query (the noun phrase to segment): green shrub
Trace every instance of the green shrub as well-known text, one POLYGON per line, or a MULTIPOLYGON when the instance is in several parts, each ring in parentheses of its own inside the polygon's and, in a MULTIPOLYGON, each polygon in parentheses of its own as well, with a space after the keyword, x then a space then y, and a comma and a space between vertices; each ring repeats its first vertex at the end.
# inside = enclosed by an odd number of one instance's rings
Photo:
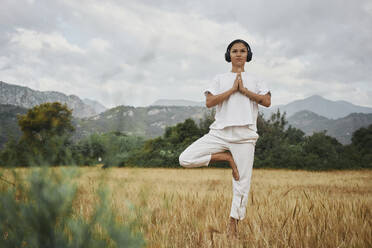
POLYGON ((16 173, 14 175, 16 186, 0 187, 0 247, 62 247, 66 248, 71 247, 87 247, 92 248, 97 247, 141 247, 145 245, 143 239, 139 234, 135 234, 130 230, 129 226, 118 222, 115 213, 110 209, 106 191, 99 191, 99 200, 91 217, 88 219, 75 215, 73 209, 73 204, 77 197, 77 186, 71 182, 78 177, 75 170, 63 170, 59 174, 48 168, 39 168, 33 170, 29 176, 23 179, 16 173))

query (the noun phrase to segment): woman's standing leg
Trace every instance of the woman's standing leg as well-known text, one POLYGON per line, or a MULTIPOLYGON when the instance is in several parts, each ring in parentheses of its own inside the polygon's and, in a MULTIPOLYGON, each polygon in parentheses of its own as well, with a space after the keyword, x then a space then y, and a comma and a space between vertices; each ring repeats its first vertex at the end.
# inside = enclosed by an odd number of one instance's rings
MULTIPOLYGON (((240 182, 236 180, 241 180, 240 175, 240 170, 237 166, 235 158, 233 158, 234 154, 240 154, 242 149, 243 152, 246 152, 240 143, 239 146, 235 146, 235 144, 228 143, 222 139, 218 138, 215 136, 207 134, 193 143, 180 154, 179 161, 181 166, 189 168, 197 167, 206 166, 212 161, 228 161, 233 170, 233 181, 240 182), (231 148, 235 150, 234 153, 231 148)), ((239 211, 237 207, 233 208, 232 206, 230 216, 238 216, 236 214, 232 215, 231 213, 234 212, 235 213, 239 211)), ((233 202, 233 206, 236 206, 234 199, 239 197, 239 194, 234 193, 233 202)), ((240 164, 243 164, 241 158, 239 157, 240 164)), ((243 173, 247 174, 246 170, 243 169, 242 165, 243 173)), ((247 177, 247 176, 242 177, 245 182, 247 177)), ((233 234, 235 237, 236 231, 236 227, 233 234)), ((242 144, 245 148, 246 144, 242 144)), ((254 144, 253 146, 253 153, 254 151, 254 144)), ((234 221, 235 219, 231 217, 234 221)), ((234 189, 234 183, 233 186, 234 189)))
MULTIPOLYGON (((231 207, 230 218, 230 222, 231 228, 235 228, 235 234, 236 232, 236 225, 238 221, 244 219, 246 212, 246 206, 248 201, 248 197, 250 188, 252 172, 254 158, 255 144, 254 142, 250 143, 246 143, 240 144, 230 143, 230 147, 229 147, 239 171, 240 177, 239 181, 232 180, 233 192, 233 198, 231 207)), ((231 231, 234 232, 234 230, 231 231)))

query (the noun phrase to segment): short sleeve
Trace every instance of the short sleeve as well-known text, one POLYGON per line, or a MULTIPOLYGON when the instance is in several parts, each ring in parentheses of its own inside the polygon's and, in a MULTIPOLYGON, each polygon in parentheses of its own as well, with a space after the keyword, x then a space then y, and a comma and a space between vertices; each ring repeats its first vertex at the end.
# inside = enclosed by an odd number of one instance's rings
POLYGON ((262 82, 258 82, 260 83, 257 83, 257 94, 262 95, 264 95, 270 92, 270 90, 266 84, 267 83, 262 82))
POLYGON ((219 78, 220 77, 216 76, 206 89, 204 91, 204 95, 207 96, 207 93, 210 93, 214 95, 218 94, 219 90, 219 78))

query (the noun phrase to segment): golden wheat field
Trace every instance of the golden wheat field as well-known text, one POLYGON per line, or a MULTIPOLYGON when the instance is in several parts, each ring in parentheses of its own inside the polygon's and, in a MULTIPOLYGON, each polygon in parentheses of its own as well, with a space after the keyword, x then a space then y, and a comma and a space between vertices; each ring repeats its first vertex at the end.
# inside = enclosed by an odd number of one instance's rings
POLYGON ((77 214, 88 217, 92 210, 96 199, 95 194, 101 183, 109 188, 112 207, 120 216, 119 221, 135 220, 137 224, 135 228, 143 233, 148 247, 297 247, 372 247, 372 170, 319 172, 261 169, 254 169, 246 218, 238 224, 238 239, 230 240, 227 235, 227 227, 232 195, 231 180, 231 170, 207 168, 199 169, 166 169, 114 168, 103 170, 98 167, 79 168, 82 174, 78 180, 79 196, 75 204, 77 214))

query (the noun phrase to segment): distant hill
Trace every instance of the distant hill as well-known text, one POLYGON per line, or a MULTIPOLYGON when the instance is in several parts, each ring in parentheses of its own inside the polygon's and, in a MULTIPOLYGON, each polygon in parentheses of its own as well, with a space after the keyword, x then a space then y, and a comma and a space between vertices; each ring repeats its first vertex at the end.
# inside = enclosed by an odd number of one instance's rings
POLYGON ((332 122, 333 121, 329 119, 307 110, 303 110, 298 112, 287 118, 288 123, 297 128, 302 130, 306 135, 310 135, 314 132, 319 132, 328 129, 332 122))
POLYGON ((151 138, 163 135, 165 127, 175 125, 183 121, 188 118, 192 118, 197 122, 212 110, 210 110, 204 107, 190 106, 166 106, 135 107, 127 106, 118 106, 93 117, 85 118, 77 120, 76 134, 76 138, 84 137, 96 132, 101 133, 112 131, 119 131, 124 133, 142 136, 147 138, 151 138))
POLYGON ((278 108, 283 114, 284 110, 287 114, 287 117, 289 117, 296 113, 300 111, 307 110, 324 117, 331 119, 336 119, 341 118, 347 116, 352 113, 372 113, 372 108, 355 105, 346 101, 332 101, 324 98, 318 95, 313 95, 313 96, 300 100, 294 101, 285 105, 272 106, 271 108, 266 109, 262 108, 264 114, 266 118, 271 114, 269 113, 276 112, 278 108))
POLYGON ((187 100, 175 100, 165 99, 161 99, 156 101, 150 106, 205 106, 205 104, 204 102, 200 102, 187 100))
MULTIPOLYGON (((96 116, 79 120, 77 125, 77 137, 83 137, 95 132, 101 133, 111 131, 116 131, 143 136, 149 138, 160 136, 163 134, 166 126, 171 126, 183 121, 188 118, 192 118, 197 121, 203 118, 205 114, 210 113, 211 110, 204 107, 178 106, 172 106, 164 107, 160 106, 140 107, 120 106, 102 113, 96 116)), ((353 113, 345 117, 334 120, 316 114, 310 111, 301 111, 287 118, 289 124, 304 131, 306 135, 310 135, 314 132, 319 132, 326 130, 328 135, 334 137, 343 144, 347 144, 351 142, 351 137, 353 132, 361 127, 365 127, 372 123, 372 114, 353 113)))
MULTIPOLYGON (((167 107, 156 106, 144 107, 118 106, 93 117, 81 118, 73 118, 73 124, 76 129, 73 139, 79 139, 94 133, 101 133, 115 131, 142 136, 146 138, 151 138, 163 135, 165 127, 175 125, 183 121, 188 118, 192 118, 197 122, 212 111, 204 107, 177 107, 179 106, 167 107)), ((28 109, 22 107, 11 105, 6 105, 0 104, 0 149, 11 136, 18 138, 22 135, 18 126, 17 115, 27 113, 28 109)))
POLYGON ((17 139, 21 136, 21 131, 18 125, 18 122, 17 115, 21 114, 22 115, 26 113, 27 113, 27 109, 22 107, 11 105, 6 105, 0 104, 0 149, 2 148, 4 144, 8 141, 10 137, 17 139))
POLYGON ((96 114, 102 113, 103 112, 107 110, 107 108, 99 102, 98 101, 85 98, 84 100, 83 98, 83 102, 88 105, 92 107, 95 110, 96 114))
MULTIPOLYGON (((188 106, 159 106, 141 107, 119 106, 103 112, 96 116, 84 118, 74 118, 73 122, 76 129, 74 138, 79 139, 94 133, 101 133, 113 131, 119 131, 124 133, 142 136, 146 138, 151 138, 163 135, 166 126, 172 126, 183 121, 188 118, 192 118, 197 122, 212 111, 206 107, 188 106)), ((356 130, 362 127, 366 127, 372 123, 372 114, 353 113, 345 117, 334 120, 321 116, 310 111, 300 111, 295 114, 287 118, 289 124, 304 131, 306 135, 310 135, 314 132, 318 132, 326 130, 327 134, 334 137, 344 144, 350 144, 352 133, 356 130)), ((0 147, 10 136, 19 137, 20 133, 17 122, 16 114, 23 114, 27 112, 26 108, 9 105, 0 105, 0 147)))
POLYGON ((348 115, 348 116, 341 118, 335 120, 326 118, 322 116, 316 114, 310 111, 299 111, 287 119, 289 124, 305 132, 306 135, 310 135, 314 132, 319 132, 325 130, 327 131, 326 134, 336 138, 339 142, 343 144, 347 144, 351 143, 351 139, 353 132, 362 127, 366 127, 372 123, 372 114, 354 113, 348 115))
POLYGON ((79 117, 86 117, 93 116, 99 113, 94 108, 89 105, 85 103, 78 97, 74 95, 70 95, 68 96, 62 93, 54 91, 41 91, 33 90, 27 87, 10 84, 0 81, 0 104, 9 104, 18 106, 26 108, 31 108, 42 103, 49 102, 53 102, 57 101, 61 103, 66 103, 69 108, 73 109, 73 115, 79 117))
MULTIPOLYGON (((285 105, 281 105, 271 106, 270 108, 260 107, 260 111, 264 114, 265 118, 270 117, 271 113, 275 112, 279 109, 281 113, 286 112, 287 118, 300 111, 307 110, 319 115, 325 117, 329 119, 336 119, 344 117, 352 113, 372 113, 372 108, 355 105, 346 101, 332 101, 324 98, 318 95, 314 95, 307 98, 301 100, 297 100, 289 103, 285 105)), ((198 102, 186 100, 177 100, 161 99, 153 103, 152 106, 158 105, 159 106, 205 106, 204 102, 198 102)))
MULTIPOLYGON (((97 101, 86 99, 82 100, 75 96, 67 96, 58 92, 42 92, 19 86, 7 84, 0 81, 0 147, 11 136, 18 137, 20 133, 17 123, 16 115, 26 113, 27 109, 43 102, 52 101, 66 102, 69 107, 74 109, 74 124, 76 128, 75 138, 80 138, 96 132, 101 133, 105 132, 116 131, 143 136, 147 138, 157 137, 163 134, 166 126, 173 126, 190 117, 197 121, 203 118, 206 113, 210 113, 211 109, 207 109, 202 102, 182 100, 158 100, 148 107, 142 107, 120 106, 106 110, 104 106, 97 101)), ((267 119, 270 114, 278 109, 282 112, 286 111, 289 124, 304 131, 307 135, 327 129, 327 134, 334 137, 344 144, 350 143, 352 133, 361 127, 365 127, 372 123, 372 108, 357 106, 344 101, 331 101, 318 96, 313 96, 302 100, 298 100, 288 104, 269 108, 259 107, 267 119), (349 113, 350 111, 364 112, 366 113, 349 113)))

